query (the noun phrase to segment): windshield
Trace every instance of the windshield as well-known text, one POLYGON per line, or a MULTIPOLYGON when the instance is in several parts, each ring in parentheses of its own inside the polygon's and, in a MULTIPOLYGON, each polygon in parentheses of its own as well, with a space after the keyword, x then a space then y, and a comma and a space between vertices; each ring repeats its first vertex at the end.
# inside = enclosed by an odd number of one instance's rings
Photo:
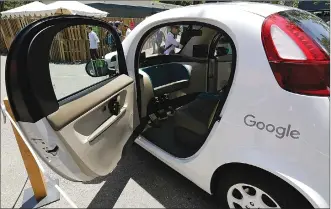
POLYGON ((291 21, 295 23, 314 40, 329 56, 330 53, 330 28, 328 24, 320 18, 311 13, 305 11, 299 10, 289 10, 287 11, 283 11, 279 13, 281 15, 291 21))

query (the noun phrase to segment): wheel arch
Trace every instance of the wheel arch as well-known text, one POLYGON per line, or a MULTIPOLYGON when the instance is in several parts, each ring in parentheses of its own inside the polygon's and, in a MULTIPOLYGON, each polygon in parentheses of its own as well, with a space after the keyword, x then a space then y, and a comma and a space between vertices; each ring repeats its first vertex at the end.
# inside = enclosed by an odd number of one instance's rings
POLYGON ((215 194, 217 188, 217 184, 222 178, 225 173, 234 172, 257 172, 260 174, 270 174, 270 176, 273 180, 280 181, 287 184, 289 187, 299 193, 312 207, 317 208, 329 208, 328 203, 314 190, 310 187, 299 181, 298 181, 291 177, 276 171, 276 172, 269 171, 254 165, 243 163, 233 162, 235 163, 227 163, 220 166, 213 172, 210 183, 210 191, 212 195, 215 194))

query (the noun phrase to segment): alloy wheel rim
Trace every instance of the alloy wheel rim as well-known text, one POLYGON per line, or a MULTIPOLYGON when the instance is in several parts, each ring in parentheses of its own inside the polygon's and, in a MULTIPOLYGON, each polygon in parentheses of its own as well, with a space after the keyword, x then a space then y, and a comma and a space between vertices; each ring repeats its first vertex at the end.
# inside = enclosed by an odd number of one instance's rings
POLYGON ((227 195, 227 201, 230 208, 280 208, 279 204, 275 201, 272 197, 262 190, 254 186, 247 184, 239 183, 234 185, 228 190, 227 195))

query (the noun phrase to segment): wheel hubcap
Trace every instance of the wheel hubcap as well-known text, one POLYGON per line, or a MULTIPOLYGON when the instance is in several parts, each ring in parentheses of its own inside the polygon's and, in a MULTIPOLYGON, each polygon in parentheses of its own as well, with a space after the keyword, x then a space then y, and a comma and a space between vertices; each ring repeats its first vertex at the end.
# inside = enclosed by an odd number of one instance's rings
POLYGON ((227 197, 228 204, 230 208, 280 208, 278 203, 269 195, 265 192, 258 188, 254 186, 246 184, 235 184, 228 190, 227 197))

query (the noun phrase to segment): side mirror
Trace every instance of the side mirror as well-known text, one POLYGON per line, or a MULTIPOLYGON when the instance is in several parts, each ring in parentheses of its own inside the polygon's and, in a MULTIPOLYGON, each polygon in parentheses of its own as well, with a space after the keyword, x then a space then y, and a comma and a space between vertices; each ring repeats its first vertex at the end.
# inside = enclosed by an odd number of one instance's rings
POLYGON ((112 74, 108 67, 108 63, 103 59, 99 59, 95 60, 91 60, 86 64, 85 69, 87 74, 92 77, 100 77, 110 75, 112 74))

